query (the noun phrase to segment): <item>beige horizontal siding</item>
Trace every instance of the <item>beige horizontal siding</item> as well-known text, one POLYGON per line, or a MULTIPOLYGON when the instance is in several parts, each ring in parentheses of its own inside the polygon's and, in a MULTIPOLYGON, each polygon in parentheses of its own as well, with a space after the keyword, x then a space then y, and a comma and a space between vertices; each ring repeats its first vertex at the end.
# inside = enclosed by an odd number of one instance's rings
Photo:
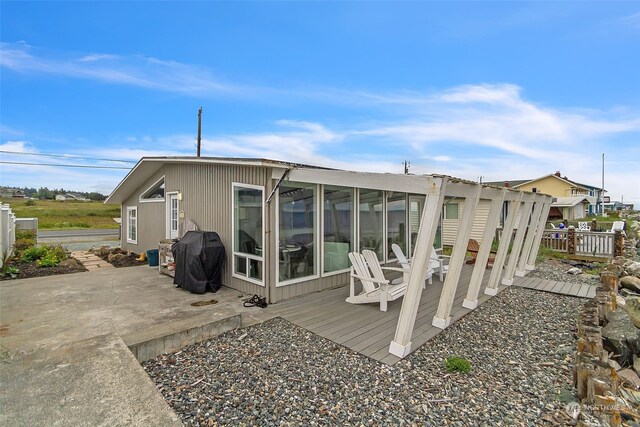
MULTIPOLYGON (((480 200, 475 215, 471 235, 471 239, 474 239, 481 243, 486 223, 490 209, 491 201, 487 200, 480 200)), ((460 225, 460 220, 452 220, 444 219, 442 222, 442 229, 443 245, 447 245, 452 246, 455 242, 456 235, 460 225)), ((459 218, 462 218, 464 207, 464 201, 459 201, 459 218)))

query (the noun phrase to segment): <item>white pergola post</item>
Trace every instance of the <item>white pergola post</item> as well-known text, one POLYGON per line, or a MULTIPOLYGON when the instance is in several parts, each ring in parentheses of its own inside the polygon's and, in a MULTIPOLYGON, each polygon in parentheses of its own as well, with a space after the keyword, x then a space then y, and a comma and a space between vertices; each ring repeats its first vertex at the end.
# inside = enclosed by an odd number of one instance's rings
POLYGON ((525 266, 530 254, 535 241, 534 240, 537 234, 537 229, 543 209, 543 198, 540 198, 533 203, 535 203, 533 212, 531 216, 522 252, 517 265, 515 275, 519 277, 524 277, 526 274, 525 266))
MULTIPOLYGON (((491 190, 492 200, 482 239, 468 290, 467 295, 462 305, 468 309, 475 309, 478 304, 478 297, 481 287, 485 271, 485 266, 488 260, 495 232, 499 223, 501 211, 503 206, 506 189, 499 190, 485 189, 485 190, 491 190)), ((494 269, 496 268, 494 263, 494 269)))
POLYGON ((544 206, 540 218, 533 247, 525 266, 525 270, 531 271, 535 269, 535 265, 539 249, 551 206, 551 198, 546 197, 544 202, 544 206))
POLYGON ((508 212, 503 231, 500 241, 498 250, 496 257, 487 286, 484 292, 485 294, 493 296, 497 295, 499 283, 506 257, 513 233, 516 219, 520 211, 522 203, 522 193, 519 193, 515 199, 510 201, 508 207, 508 212))
POLYGON ((423 288, 424 280, 428 268, 436 232, 440 220, 445 191, 448 179, 444 177, 433 181, 426 198, 416 242, 410 275, 406 291, 403 299, 394 340, 390 343, 389 352, 401 358, 409 354, 411 350, 411 340, 423 288))
POLYGON ((438 308, 432 322, 433 326, 443 329, 449 326, 451 320, 450 315, 462 268, 464 264, 468 243, 472 228, 477 207, 482 189, 481 184, 474 187, 469 186, 469 191, 465 198, 463 212, 453 249, 448 270, 439 301, 438 308))
POLYGON ((503 285, 510 286, 513 284, 513 280, 517 263, 521 253, 528 222, 531 216, 533 201, 528 200, 522 205, 520 219, 518 223, 518 226, 512 247, 508 263, 505 272, 505 274, 501 282, 503 285))

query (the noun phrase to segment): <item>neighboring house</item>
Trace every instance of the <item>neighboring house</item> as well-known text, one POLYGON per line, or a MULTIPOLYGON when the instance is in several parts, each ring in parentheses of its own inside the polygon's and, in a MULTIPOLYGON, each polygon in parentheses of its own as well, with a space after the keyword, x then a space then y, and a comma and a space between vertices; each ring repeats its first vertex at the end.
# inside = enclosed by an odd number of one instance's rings
POLYGON ((0 190, 0 197, 5 198, 28 198, 28 196, 22 190, 14 188, 9 188, 5 187, 1 189, 0 190))
POLYGON ((63 194, 59 194, 55 196, 55 200, 58 201, 90 201, 90 199, 84 197, 78 194, 74 193, 67 193, 63 194))
POLYGON ((612 201, 609 196, 605 196, 602 204, 604 212, 620 211, 625 210, 626 206, 625 204, 619 201, 612 201))
POLYGON ((549 219, 563 219, 572 220, 585 218, 590 205, 590 201, 587 196, 576 196, 574 197, 562 197, 554 198, 549 214, 549 219))
MULTIPOLYGON (((365 173, 329 169, 270 160, 186 157, 155 157, 141 159, 104 202, 121 205, 122 227, 122 248, 137 253, 158 247, 158 240, 181 237, 187 219, 193 220, 200 230, 217 231, 227 251, 227 264, 222 278, 225 285, 249 294, 263 295, 273 302, 346 284, 349 280, 348 252, 372 249, 383 263, 395 261, 390 245, 399 244, 407 256, 412 257, 426 203, 431 218, 422 222, 437 223, 436 214, 444 203, 443 227, 450 227, 463 218, 464 202, 470 194, 479 194, 480 205, 489 204, 496 196, 515 203, 522 197, 531 202, 550 204, 549 196, 499 189, 443 176, 365 173), (428 204, 428 194, 434 194, 440 202, 428 204)), ((488 210, 473 230, 484 230, 488 210)), ((451 228, 456 233, 457 225, 451 228)))
POLYGON ((586 213, 590 214, 594 214, 602 210, 597 204, 602 203, 603 195, 601 189, 587 184, 583 184, 572 181, 558 171, 554 173, 530 180, 518 180, 494 182, 486 184, 503 186, 520 190, 547 194, 559 199, 569 197, 586 196, 588 201, 586 213))

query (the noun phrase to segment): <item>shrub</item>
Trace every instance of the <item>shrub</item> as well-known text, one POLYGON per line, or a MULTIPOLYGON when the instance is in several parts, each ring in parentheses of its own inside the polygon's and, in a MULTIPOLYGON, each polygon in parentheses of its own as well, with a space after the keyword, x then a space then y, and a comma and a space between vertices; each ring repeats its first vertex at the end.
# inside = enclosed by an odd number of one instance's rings
POLYGON ((451 356, 445 360, 445 365, 446 369, 450 372, 458 372, 467 373, 471 371, 471 366, 470 362, 463 358, 458 356, 451 356))
POLYGON ((35 204, 36 204, 34 200, 29 200, 24 204, 27 206, 35 206, 35 204))
POLYGON ((22 252, 22 256, 21 258, 23 262, 33 262, 45 256, 47 252, 47 248, 44 246, 33 246, 26 249, 22 252))
POLYGON ((61 261, 61 260, 55 253, 47 252, 43 257, 38 260, 37 259, 37 263, 38 267, 50 267, 57 266, 61 261))
POLYGON ((66 260, 69 256, 69 255, 67 251, 63 246, 59 245, 44 245, 47 251, 46 255, 52 255, 59 259, 59 261, 66 260))
POLYGON ((32 262, 36 261, 39 267, 45 267, 56 266, 63 260, 68 259, 68 252, 60 245, 39 245, 28 248, 24 251, 21 258, 23 262, 32 262))
POLYGON ((26 239, 36 241, 37 235, 36 231, 32 230, 20 230, 16 231, 16 239, 26 239))

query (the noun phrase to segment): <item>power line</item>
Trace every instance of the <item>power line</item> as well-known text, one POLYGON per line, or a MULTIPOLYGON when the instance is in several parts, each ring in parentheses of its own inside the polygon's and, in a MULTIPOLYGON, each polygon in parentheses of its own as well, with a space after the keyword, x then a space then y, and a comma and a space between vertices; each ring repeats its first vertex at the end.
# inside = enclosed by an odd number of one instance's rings
POLYGON ((68 158, 85 160, 107 161, 112 162, 135 163, 137 163, 134 161, 115 159, 95 158, 78 156, 70 155, 65 155, 46 153, 39 153, 17 152, 4 150, 0 150, 0 153, 5 153, 10 154, 21 155, 40 156, 45 157, 64 158, 68 158))
POLYGON ((86 165, 64 164, 53 164, 41 163, 23 162, 1 161, 0 160, 0 164, 26 165, 43 166, 60 167, 79 168, 102 169, 113 169, 126 170, 130 170, 130 168, 123 167, 107 166, 96 166, 86 165))

